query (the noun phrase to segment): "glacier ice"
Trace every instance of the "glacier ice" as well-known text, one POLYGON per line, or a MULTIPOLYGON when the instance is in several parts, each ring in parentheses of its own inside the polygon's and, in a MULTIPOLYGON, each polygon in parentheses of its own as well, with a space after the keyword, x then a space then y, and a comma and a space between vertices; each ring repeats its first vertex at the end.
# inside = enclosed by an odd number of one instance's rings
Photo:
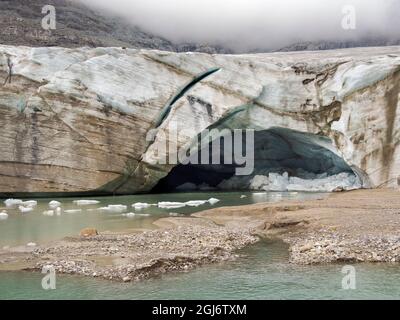
POLYGON ((302 170, 297 171, 298 176, 291 176, 286 172, 281 173, 271 172, 266 175, 260 174, 249 177, 243 177, 235 176, 220 183, 219 187, 222 189, 246 189, 272 191, 285 191, 296 192, 300 191, 307 192, 330 192, 338 190, 351 190, 361 188, 361 183, 356 175, 350 172, 343 172, 329 176, 325 173, 320 174, 316 174, 302 170))

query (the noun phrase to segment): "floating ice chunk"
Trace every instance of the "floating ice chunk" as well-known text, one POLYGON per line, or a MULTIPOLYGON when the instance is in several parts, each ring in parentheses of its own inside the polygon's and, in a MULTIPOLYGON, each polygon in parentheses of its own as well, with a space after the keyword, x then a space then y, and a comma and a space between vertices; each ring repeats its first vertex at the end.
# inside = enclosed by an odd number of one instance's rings
POLYGON ((106 207, 102 207, 97 210, 112 212, 116 212, 117 213, 122 212, 127 210, 127 206, 125 205, 121 205, 117 204, 119 205, 109 205, 106 207))
POLYGON ((174 209, 184 207, 186 206, 186 203, 178 202, 158 202, 158 206, 159 208, 170 209, 174 209))
POLYGON ((241 194, 240 199, 247 198, 247 196, 246 195, 242 195, 241 194))
POLYGON ((182 214, 174 212, 170 212, 169 215, 173 217, 184 216, 184 214, 182 214))
POLYGON ((132 212, 127 213, 122 215, 125 216, 129 218, 132 218, 136 216, 136 213, 132 212))
POLYGON ((188 201, 185 203, 187 206, 196 207, 204 204, 208 201, 206 200, 194 200, 190 201, 188 201))
POLYGON ((46 210, 48 211, 44 211, 42 214, 46 216, 54 216, 54 210, 46 210))
POLYGON ((83 212, 82 211, 82 209, 72 209, 68 210, 64 210, 64 213, 70 214, 83 212))
POLYGON ((54 209, 55 209, 61 206, 61 203, 57 201, 53 200, 49 202, 49 208, 54 209))
POLYGON ((146 203, 141 203, 139 202, 132 205, 132 207, 136 210, 140 210, 150 207, 150 204, 146 203))
POLYGON ((33 200, 29 200, 27 201, 23 201, 22 204, 23 206, 28 207, 36 207, 37 205, 37 201, 33 200))
POLYGON ((33 211, 35 209, 31 207, 27 207, 20 205, 18 208, 21 213, 28 213, 33 211))
POLYGON ((61 215, 61 208, 59 207, 58 206, 55 210, 56 215, 59 216, 61 215))
POLYGON ((215 198, 211 198, 207 201, 212 205, 213 205, 219 202, 220 202, 220 200, 215 198))
POLYGON ((79 206, 92 205, 98 204, 101 202, 97 200, 74 200, 73 203, 79 206))
POLYGON ((125 216, 129 218, 140 217, 147 217, 151 215, 149 214, 143 214, 131 212, 129 213, 123 214, 123 216, 125 216))
POLYGON ((1 211, 3 212, 0 212, 0 220, 4 220, 8 219, 9 216, 8 215, 5 211, 1 211))
POLYGON ((18 199, 8 199, 4 201, 4 202, 6 206, 6 207, 11 208, 15 207, 22 204, 23 202, 22 200, 18 199))
POLYGON ((37 244, 33 242, 30 242, 26 244, 26 246, 31 247, 36 247, 37 245, 37 244))

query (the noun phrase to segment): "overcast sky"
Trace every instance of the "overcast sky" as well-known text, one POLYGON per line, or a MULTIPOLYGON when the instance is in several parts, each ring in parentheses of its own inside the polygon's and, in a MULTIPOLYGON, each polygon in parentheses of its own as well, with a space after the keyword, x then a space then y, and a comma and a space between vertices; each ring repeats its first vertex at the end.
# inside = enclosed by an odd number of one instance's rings
POLYGON ((295 42, 301 41, 355 39, 367 36, 383 36, 400 39, 400 0, 79 0, 87 4, 105 9, 111 12, 123 15, 133 24, 137 25, 143 29, 176 42, 196 42, 225 45, 239 51, 259 48, 266 49, 276 49, 295 42), (353 5, 356 10, 356 30, 344 30, 341 25, 344 15, 341 11, 345 5, 353 5))

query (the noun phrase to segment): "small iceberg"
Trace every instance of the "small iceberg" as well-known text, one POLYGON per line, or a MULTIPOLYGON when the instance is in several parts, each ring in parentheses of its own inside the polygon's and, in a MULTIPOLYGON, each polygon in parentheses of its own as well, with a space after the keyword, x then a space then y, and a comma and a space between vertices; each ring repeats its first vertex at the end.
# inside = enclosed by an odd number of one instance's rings
POLYGON ((57 207, 55 211, 56 215, 59 216, 61 215, 61 208, 59 207, 57 207))
POLYGON ((32 207, 32 208, 37 206, 37 201, 33 200, 27 200, 29 201, 24 201, 20 204, 26 207, 32 207))
POLYGON ((74 200, 73 203, 79 206, 93 205, 98 204, 101 202, 97 200, 74 200))
POLYGON ((184 207, 186 206, 186 203, 178 202, 158 202, 158 206, 159 208, 168 209, 174 209, 184 207))
POLYGON ((209 201, 205 200, 193 200, 192 201, 188 201, 185 203, 187 206, 196 207, 204 204, 209 201))
POLYGON ((180 216, 184 216, 184 214, 182 214, 174 212, 170 212, 169 215, 169 216, 176 217, 180 216))
POLYGON ((36 247, 37 245, 37 244, 33 242, 30 242, 25 245, 28 247, 36 247))
POLYGON ((151 206, 149 205, 151 204, 145 203, 137 202, 139 203, 136 203, 132 204, 132 207, 136 210, 140 210, 145 209, 151 206))
POLYGON ((54 216, 54 210, 46 210, 48 211, 44 211, 42 214, 46 216, 54 216))
POLYGON ((19 205, 22 205, 23 201, 19 199, 8 199, 4 201, 4 205, 5 204, 7 208, 13 208, 19 205))
POLYGON ((247 196, 245 195, 241 195, 240 198, 241 199, 247 198, 247 196))
POLYGON ((8 219, 9 216, 8 215, 5 211, 1 211, 3 212, 0 212, 0 220, 4 220, 8 219))
POLYGON ((219 202, 220 202, 220 200, 215 198, 211 198, 207 201, 212 205, 213 205, 219 202))
POLYGON ((127 210, 127 206, 125 205, 109 205, 106 207, 102 207, 98 209, 98 210, 111 212, 120 213, 127 210))
POLYGON ((131 212, 129 213, 123 214, 123 216, 125 216, 129 218, 140 217, 147 217, 151 215, 149 214, 142 214, 131 212))
POLYGON ((18 208, 20 212, 25 214, 26 213, 32 212, 35 209, 31 207, 27 207, 20 205, 18 208))
POLYGON ((64 213, 70 214, 83 212, 82 211, 82 209, 72 209, 68 210, 64 210, 64 213))
POLYGON ((61 206, 61 203, 57 201, 53 200, 54 201, 50 201, 49 204, 49 208, 54 209, 55 209, 61 206))

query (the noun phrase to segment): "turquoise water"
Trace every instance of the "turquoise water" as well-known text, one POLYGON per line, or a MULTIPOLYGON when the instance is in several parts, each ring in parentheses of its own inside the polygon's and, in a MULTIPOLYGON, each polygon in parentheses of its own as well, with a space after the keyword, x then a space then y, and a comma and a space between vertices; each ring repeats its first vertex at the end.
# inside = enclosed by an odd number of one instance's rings
MULTIPOLYGON (((78 206, 72 202, 80 198, 46 199, 37 199, 38 205, 33 212, 25 214, 20 213, 18 209, 5 209, 9 215, 9 219, 0 222, 0 248, 7 246, 25 245, 30 242, 41 244, 68 236, 78 235, 83 228, 89 227, 96 228, 99 232, 112 231, 139 230, 145 228, 154 228, 153 222, 162 217, 168 217, 170 213, 190 214, 199 211, 221 206, 242 205, 260 202, 271 202, 286 199, 308 199, 325 197, 325 194, 301 193, 255 193, 219 192, 205 193, 189 193, 159 194, 89 198, 100 201, 98 205, 78 206), (197 207, 187 207, 166 210, 153 206, 137 212, 143 214, 147 214, 151 216, 137 216, 133 218, 128 218, 121 213, 106 213, 95 209, 112 204, 120 204, 129 206, 126 212, 135 212, 131 205, 137 202, 156 203, 162 201, 185 202, 191 200, 206 200, 212 197, 217 198, 221 201, 214 205, 207 204, 197 207), (59 216, 43 216, 43 212, 49 209, 48 205, 51 200, 57 200, 62 203, 62 209, 67 210, 83 209, 78 213, 66 213, 59 216), (246 195, 245 199, 240 197, 246 195)), ((3 204, 3 198, 0 202, 0 212, 3 204)))
MULTIPOLYGON (((286 245, 280 242, 263 241, 240 251, 241 257, 236 260, 219 264, 203 266, 187 272, 174 273, 136 283, 119 283, 77 276, 57 275, 57 290, 44 291, 41 286, 42 275, 38 273, 20 272, 0 272, 0 299, 396 299, 400 298, 400 268, 394 264, 364 264, 354 265, 356 269, 356 290, 342 290, 341 284, 344 274, 341 273, 342 265, 311 266, 296 266, 288 263, 288 251, 286 245)), ((188 193, 92 198, 101 201, 99 205, 84 207, 82 212, 51 217, 41 215, 43 210, 47 210, 50 199, 41 199, 34 213, 22 214, 15 210, 7 210, 10 216, 8 220, 0 221, 0 245, 19 245, 33 242, 41 243, 71 235, 76 235, 83 227, 94 227, 101 231, 135 230, 151 227, 154 220, 164 216, 169 216, 170 211, 187 214, 217 206, 241 205, 259 202, 270 202, 288 199, 303 199, 324 198, 326 194, 298 193, 188 193), (94 210, 88 210, 111 204, 123 204, 130 205, 136 202, 181 201, 207 199, 213 197, 222 200, 216 205, 212 206, 208 204, 198 207, 187 207, 170 210, 151 207, 140 212, 151 214, 147 217, 128 218, 119 213, 105 213, 94 210), (247 198, 241 198, 242 194, 247 198)), ((72 199, 59 199, 64 209, 76 209, 72 199)))
POLYGON ((96 279, 73 276, 57 276, 56 290, 46 291, 41 288, 41 281, 42 275, 25 272, 0 272, 0 299, 396 299, 400 298, 400 269, 397 265, 383 264, 364 264, 354 265, 356 269, 356 290, 342 290, 341 285, 343 275, 341 271, 342 265, 314 266, 295 266, 287 263, 287 247, 280 242, 273 242, 263 241, 241 251, 242 257, 235 261, 213 265, 204 266, 185 273, 175 273, 137 283, 119 283, 96 279))

